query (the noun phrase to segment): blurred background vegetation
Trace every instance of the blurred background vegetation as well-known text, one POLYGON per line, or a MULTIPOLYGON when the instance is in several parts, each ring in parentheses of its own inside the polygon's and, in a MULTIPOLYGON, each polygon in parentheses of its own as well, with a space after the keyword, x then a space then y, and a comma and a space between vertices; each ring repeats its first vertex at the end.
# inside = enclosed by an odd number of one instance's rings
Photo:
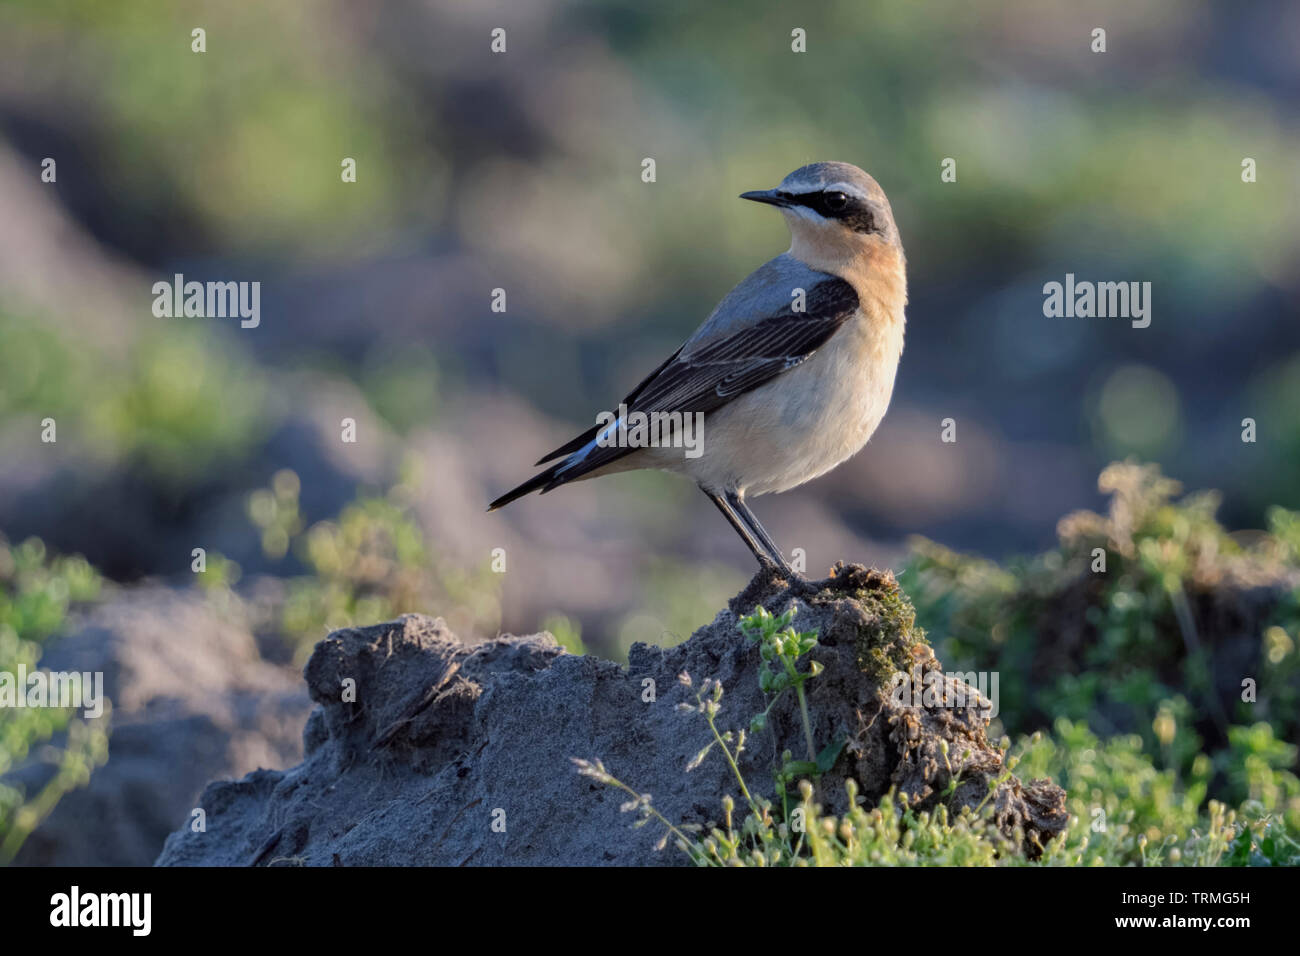
MULTIPOLYGON (((8 863, 26 838, 68 790, 85 785, 93 769, 107 758, 112 702, 106 702, 102 717, 84 718, 84 709, 48 707, 0 707, 0 865, 8 863), (44 765, 43 779, 33 787, 16 781, 9 775, 30 758, 44 765), (57 745, 45 743, 57 737, 57 745)), ((48 558, 41 542, 33 538, 14 548, 0 535, 0 671, 16 676, 20 667, 30 674, 38 668, 44 640, 60 631, 70 606, 94 600, 100 589, 99 575, 81 558, 48 558)))
MULTIPOLYGON (((1271 727, 1265 763, 1293 768, 1296 724, 1296 606, 1277 596, 1246 613, 1221 594, 1244 566, 1274 562, 1268 585, 1282 595, 1294 558, 1300 448, 1300 117, 1300 7, 1290 3, 1099 2, 745 4, 440 0, 282 5, 12 0, 0 7, 0 529, 27 558, 5 587, 16 607, 72 553, 110 582, 194 585, 193 548, 209 556, 198 584, 217 606, 250 615, 268 652, 297 662, 329 628, 415 611, 443 614, 467 638, 549 626, 570 646, 621 659, 633 640, 674 643, 708 620, 751 572, 749 556, 695 490, 666 475, 618 476, 483 515, 486 502, 527 475, 531 460, 587 425, 687 335, 734 282, 789 242, 779 217, 734 198, 814 159, 850 160, 873 173, 891 196, 911 274, 908 341, 890 415, 866 451, 829 477, 756 507, 785 549, 802 548, 812 575, 840 558, 900 566, 946 662, 1003 671, 1004 726, 1018 734, 1068 718, 1106 736, 1137 733, 1158 765, 1191 774, 1196 753, 1227 754, 1234 728, 1271 727), (1043 317, 1042 285, 1065 276, 1152 283, 1153 323, 1043 317), (188 279, 262 282, 262 322, 153 317, 151 285, 179 273, 188 279), (1231 633, 1241 667, 1262 647, 1260 704, 1245 713, 1215 681, 1216 635, 1231 633), (1219 498, 1180 505, 1151 477, 1096 482, 1108 463, 1131 455, 1219 498), (1146 517, 1129 529, 1057 519, 1114 497, 1146 517), (1103 538, 1121 549, 1105 581, 1080 577, 1078 563, 1103 538), (507 53, 489 52, 492 28, 507 29, 507 53), (958 420, 958 442, 938 441, 944 417, 958 420), (792 28, 807 30, 808 53, 790 52, 792 28), (340 442, 341 419, 357 421, 357 443, 340 442), (507 289, 507 312, 490 311, 492 289, 507 289), (1241 182, 1242 158, 1257 161, 1258 182, 1241 182), (1089 50, 1096 26, 1107 29, 1107 53, 1089 50), (656 159, 657 182, 641 182, 642 158, 656 159), (946 157, 957 159, 957 183, 939 180, 946 157), (1258 442, 1240 441, 1245 417, 1258 422, 1258 442), (57 421, 57 444, 41 442, 43 419, 57 421), (341 182, 342 159, 356 159, 357 182, 341 182), (57 182, 40 181, 44 158, 57 160, 57 182), (191 52, 193 28, 206 30, 206 53, 191 52)), ((0 663, 33 653, 52 628, 8 622, 0 663)), ((1247 777, 1218 761, 1227 800, 1246 799, 1247 777)))
POLYGON ((1074 863, 1300 863, 1300 779, 1296 778, 1300 715, 1300 512, 1273 508, 1266 533, 1228 533, 1216 519, 1217 492, 1178 496, 1181 487, 1154 467, 1125 462, 1103 470, 1099 486, 1112 497, 1105 514, 1080 511, 1061 519, 1057 547, 999 565, 919 538, 899 578, 948 671, 998 673, 998 713, 991 732, 1015 734, 1025 749, 1023 775, 1049 775, 1067 789, 1073 818, 1063 856, 1074 863), (1203 838, 1217 829, 1224 838, 1213 861, 1203 838), (1235 826, 1225 826, 1224 815, 1236 811, 1235 826), (1097 829, 1097 809, 1107 826, 1097 829))

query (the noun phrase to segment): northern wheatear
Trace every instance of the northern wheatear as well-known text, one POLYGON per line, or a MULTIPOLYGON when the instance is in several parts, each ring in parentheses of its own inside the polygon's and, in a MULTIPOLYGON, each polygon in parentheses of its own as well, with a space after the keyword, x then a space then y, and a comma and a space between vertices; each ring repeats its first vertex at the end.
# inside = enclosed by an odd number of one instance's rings
POLYGON ((729 520, 763 567, 774 564, 789 577, 795 576, 778 548, 747 505, 744 496, 784 491, 824 474, 858 452, 873 434, 888 407, 903 346, 906 300, 905 257, 888 199, 874 178, 853 165, 835 162, 810 164, 792 172, 774 189, 743 193, 741 197, 780 208, 792 233, 791 249, 755 270, 728 294, 694 334, 625 398, 616 421, 596 425, 536 463, 562 459, 489 505, 489 512, 539 488, 544 493, 568 482, 627 470, 657 468, 691 477, 729 520), (611 441, 628 417, 636 413, 702 413, 707 428, 696 458, 684 454, 682 447, 631 447, 611 441))

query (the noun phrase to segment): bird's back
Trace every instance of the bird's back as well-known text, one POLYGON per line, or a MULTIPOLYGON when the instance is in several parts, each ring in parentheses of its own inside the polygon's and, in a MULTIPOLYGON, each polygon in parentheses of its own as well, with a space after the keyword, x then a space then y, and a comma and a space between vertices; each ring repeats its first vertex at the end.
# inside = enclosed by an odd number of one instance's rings
POLYGON ((685 344, 682 351, 683 355, 693 354, 706 344, 730 335, 762 318, 789 314, 794 317, 795 290, 802 290, 806 299, 818 288, 838 281, 836 277, 816 270, 786 252, 760 266, 734 287, 718 304, 710 315, 685 344))

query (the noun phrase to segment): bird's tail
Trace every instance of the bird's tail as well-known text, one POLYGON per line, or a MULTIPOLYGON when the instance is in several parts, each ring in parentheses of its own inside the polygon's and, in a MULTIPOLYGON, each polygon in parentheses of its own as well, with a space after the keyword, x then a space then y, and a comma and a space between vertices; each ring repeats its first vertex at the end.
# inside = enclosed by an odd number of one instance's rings
POLYGON ((540 489, 549 490, 546 486, 550 485, 556 478, 560 471, 567 464, 567 459, 561 461, 539 473, 497 499, 488 506, 488 512, 494 511, 525 495, 540 489))

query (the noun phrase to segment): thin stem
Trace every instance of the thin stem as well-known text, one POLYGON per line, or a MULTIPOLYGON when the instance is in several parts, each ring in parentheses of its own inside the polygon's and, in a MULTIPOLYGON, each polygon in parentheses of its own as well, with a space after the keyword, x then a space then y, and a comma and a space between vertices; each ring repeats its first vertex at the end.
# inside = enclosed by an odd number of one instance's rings
MULTIPOLYGON (((652 803, 645 802, 641 804, 645 810, 663 825, 675 836, 689 846, 695 849, 695 843, 682 831, 675 826, 656 809, 652 803)), ((611 784, 622 790, 640 801, 642 795, 616 777, 606 773, 605 775, 611 784)), ((697 849, 696 853, 703 852, 697 849)))
POLYGON ((713 715, 706 713, 706 719, 715 739, 722 750, 729 766, 738 782, 741 791, 752 812, 761 815, 761 811, 752 797, 737 764, 730 751, 717 729, 713 715))
POLYGON ((805 694, 802 687, 803 680, 790 658, 782 654, 781 659, 794 685, 799 702, 809 761, 816 763, 816 753, 805 694))
MULTIPOLYGON (((1185 591, 1180 581, 1167 588, 1178 625, 1190 658, 1202 667, 1209 663, 1206 656, 1202 652, 1193 614, 1185 591)), ((1212 675, 1205 675, 1207 688, 1206 693, 1212 718, 1220 732, 1226 733, 1227 719, 1217 694, 1212 675)))
POLYGON ((799 702, 809 759, 812 762, 816 763, 815 746, 811 730, 809 714, 805 695, 801 683, 796 685, 796 690, 799 702))

